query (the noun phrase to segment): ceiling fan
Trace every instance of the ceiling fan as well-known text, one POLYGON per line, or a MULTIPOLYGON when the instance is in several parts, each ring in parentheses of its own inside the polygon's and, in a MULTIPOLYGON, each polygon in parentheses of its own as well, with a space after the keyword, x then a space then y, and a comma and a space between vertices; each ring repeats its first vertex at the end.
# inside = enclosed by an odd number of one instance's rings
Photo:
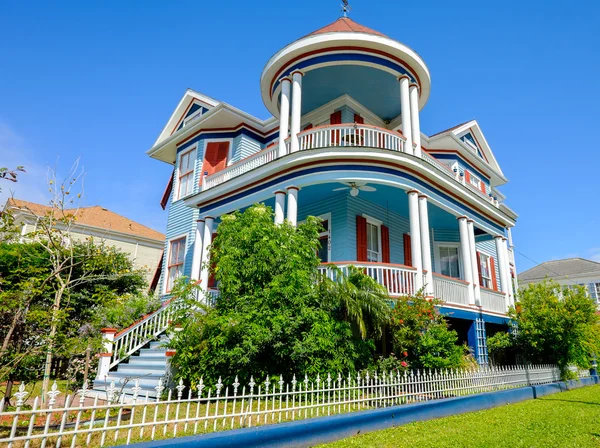
POLYGON ((354 182, 343 182, 341 183, 347 186, 334 189, 333 191, 339 191, 350 190, 350 196, 356 197, 359 193, 359 191, 372 192, 376 191, 376 188, 365 184, 361 184, 354 182))

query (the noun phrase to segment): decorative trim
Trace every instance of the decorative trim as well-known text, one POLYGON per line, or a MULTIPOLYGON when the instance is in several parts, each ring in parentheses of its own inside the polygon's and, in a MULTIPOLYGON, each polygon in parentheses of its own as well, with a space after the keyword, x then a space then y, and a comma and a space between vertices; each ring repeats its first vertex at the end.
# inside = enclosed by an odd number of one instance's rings
POLYGON ((288 192, 290 190, 294 190, 298 191, 301 189, 298 187, 294 186, 291 186, 287 187, 288 192))
POLYGON ((413 189, 409 190, 405 193, 407 194, 411 194, 414 193, 419 194, 421 193, 417 190, 413 189))
POLYGON ((278 190, 273 193, 275 195, 281 194, 286 195, 287 193, 287 192, 282 190, 278 190))
POLYGON ((118 333, 118 329, 112 328, 103 328, 99 331, 103 334, 114 334, 118 333))

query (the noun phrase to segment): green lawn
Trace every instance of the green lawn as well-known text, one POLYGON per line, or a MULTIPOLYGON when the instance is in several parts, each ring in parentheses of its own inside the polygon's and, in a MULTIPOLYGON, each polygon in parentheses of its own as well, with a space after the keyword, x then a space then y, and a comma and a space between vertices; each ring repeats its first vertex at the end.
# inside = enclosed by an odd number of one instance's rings
POLYGON ((423 422, 414 423, 391 429, 361 435, 339 441, 325 446, 330 447, 454 447, 540 447, 600 447, 600 385, 596 385, 498 408, 423 422))

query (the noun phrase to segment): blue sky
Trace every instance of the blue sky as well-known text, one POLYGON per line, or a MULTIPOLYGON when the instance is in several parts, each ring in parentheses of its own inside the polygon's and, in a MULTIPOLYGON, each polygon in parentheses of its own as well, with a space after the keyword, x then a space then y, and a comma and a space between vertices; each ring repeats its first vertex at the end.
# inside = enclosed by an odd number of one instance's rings
MULTIPOLYGON (((268 58, 284 45, 335 20, 340 14, 339 0, 274 1, 89 1, 21 2, 0 0, 0 166, 24 164, 28 171, 17 184, 3 185, 2 202, 11 188, 19 198, 46 203, 46 166, 51 165, 63 172, 79 157, 85 170, 85 205, 101 205, 164 232, 167 217, 158 204, 172 168, 145 155, 188 86, 265 119, 268 115, 259 96, 259 75, 268 58)), ((413 47, 425 60, 432 74, 432 95, 421 116, 422 130, 429 135, 473 118, 478 120, 510 183, 502 188, 510 205, 520 216, 514 235, 518 251, 536 261, 576 256, 600 260, 600 210, 598 206, 600 147, 594 135, 599 122, 600 84, 597 80, 600 67, 600 1, 428 1, 414 2, 351 0, 353 19, 413 47)), ((518 271, 532 267, 535 263, 518 254, 518 271)))

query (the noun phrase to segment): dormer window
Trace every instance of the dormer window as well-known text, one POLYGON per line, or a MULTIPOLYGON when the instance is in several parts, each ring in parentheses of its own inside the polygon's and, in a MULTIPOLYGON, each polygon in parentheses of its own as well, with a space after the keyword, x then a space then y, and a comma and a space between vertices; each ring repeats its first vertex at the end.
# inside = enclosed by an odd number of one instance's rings
POLYGON ((188 126, 191 122, 195 121, 200 118, 202 114, 207 110, 201 107, 197 110, 197 111, 185 118, 183 122, 183 127, 184 127, 188 126))

